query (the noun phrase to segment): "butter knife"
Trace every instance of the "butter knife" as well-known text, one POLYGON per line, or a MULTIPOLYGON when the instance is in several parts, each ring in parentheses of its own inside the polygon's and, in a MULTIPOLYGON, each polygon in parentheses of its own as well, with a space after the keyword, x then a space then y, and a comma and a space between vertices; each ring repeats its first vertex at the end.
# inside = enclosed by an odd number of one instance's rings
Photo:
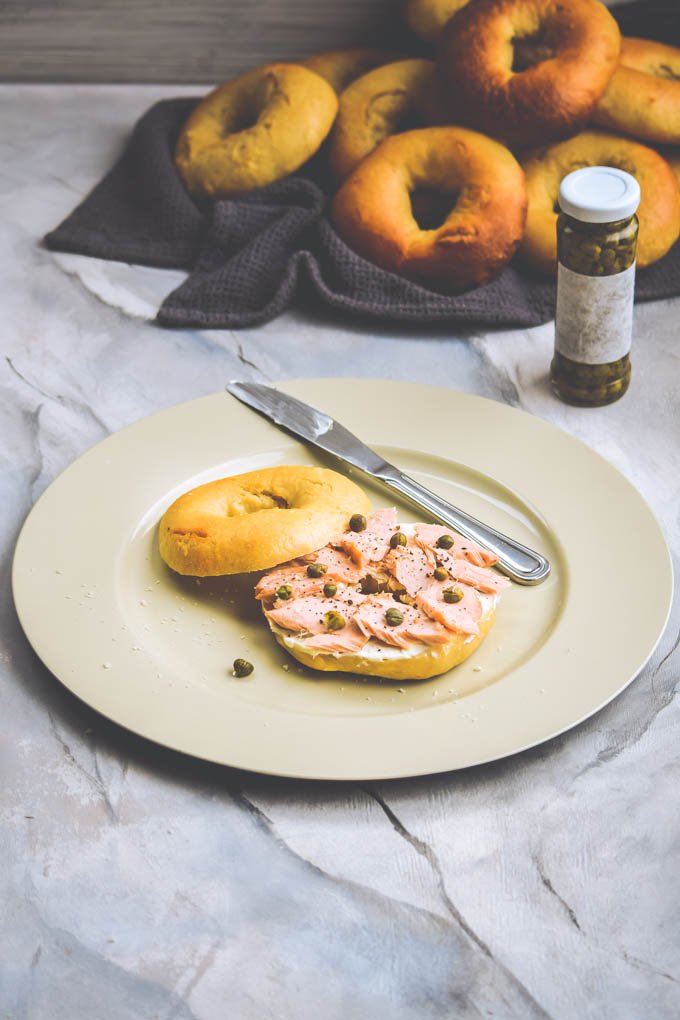
POLYGON ((498 568, 518 584, 535 585, 544 580, 550 572, 550 564, 545 557, 494 529, 449 503, 386 461, 342 425, 327 414, 268 385, 233 380, 226 385, 227 391, 244 403, 302 439, 367 474, 433 517, 489 550, 498 557, 498 568))

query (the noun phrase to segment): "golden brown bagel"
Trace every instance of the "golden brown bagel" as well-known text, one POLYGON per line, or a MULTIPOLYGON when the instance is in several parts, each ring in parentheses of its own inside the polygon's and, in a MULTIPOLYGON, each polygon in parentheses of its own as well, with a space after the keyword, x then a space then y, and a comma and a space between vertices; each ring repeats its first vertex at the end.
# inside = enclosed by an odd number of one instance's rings
POLYGON ((176 146, 175 162, 189 193, 217 198, 232 196, 271 184, 294 172, 316 152, 330 130, 337 111, 337 97, 328 82, 304 66, 279 63, 257 68, 241 75, 216 89, 198 104, 182 127, 176 146))
POLYGON ((447 23, 439 38, 438 69, 442 84, 441 90, 454 123, 466 124, 500 139, 515 148, 566 136, 584 126, 604 92, 617 66, 621 34, 610 12, 596 0, 471 0, 447 23))
POLYGON ((523 172, 511 153, 499 143, 478 133, 456 127, 436 127, 403 133, 387 139, 353 171, 336 194, 332 207, 332 220, 341 236, 352 248, 376 264, 424 284, 431 284, 448 291, 457 291, 491 280, 512 256, 522 236, 526 212, 526 196, 523 172), (443 224, 435 229, 422 230, 414 218, 411 197, 421 188, 449 196, 452 207, 443 224))
POLYGON ((329 140, 329 161, 332 173, 341 180, 386 137, 409 128, 433 123, 437 120, 435 93, 435 70, 433 62, 425 59, 406 59, 381 66, 358 78, 343 91, 340 97, 338 113, 329 140))
POLYGON ((311 56, 300 61, 301 64, 322 77, 330 84, 338 95, 354 80, 374 68, 394 61, 399 59, 399 55, 385 50, 370 48, 351 48, 325 52, 311 56))
POLYGON ((661 155, 667 160, 675 176, 679 186, 680 186, 680 149, 671 149, 662 151, 661 155))
POLYGON ((346 529, 349 517, 355 513, 366 514, 371 506, 368 497, 353 481, 331 470, 299 466, 280 466, 250 472, 204 484, 180 496, 164 513, 159 526, 159 545, 162 558, 177 573, 195 576, 214 576, 263 570, 320 548, 346 529))
POLYGON ((655 151, 639 143, 602 132, 582 132, 572 138, 530 154, 524 162, 529 203, 525 233, 521 248, 522 255, 533 267, 544 273, 554 273, 556 265, 556 205, 561 180, 569 172, 586 166, 607 165, 624 170, 636 177, 641 189, 641 202, 638 210, 639 228, 637 263, 640 269, 660 259, 680 236, 680 190, 669 163, 655 151))
POLYGON ((488 633, 495 621, 495 607, 488 610, 479 626, 479 633, 472 638, 452 632, 449 643, 425 647, 415 655, 395 654, 383 659, 359 653, 335 653, 315 652, 306 647, 303 641, 277 627, 269 621, 269 625, 278 643, 300 663, 314 670, 351 673, 366 676, 373 676, 402 681, 427 679, 444 673, 463 662, 477 649, 488 633))
POLYGON ((680 144, 680 48, 638 38, 623 38, 621 47, 620 62, 593 115, 595 123, 614 131, 647 141, 668 144, 680 144))
POLYGON ((428 42, 434 43, 443 28, 453 15, 470 0, 406 0, 404 8, 404 18, 409 28, 422 39, 428 42))

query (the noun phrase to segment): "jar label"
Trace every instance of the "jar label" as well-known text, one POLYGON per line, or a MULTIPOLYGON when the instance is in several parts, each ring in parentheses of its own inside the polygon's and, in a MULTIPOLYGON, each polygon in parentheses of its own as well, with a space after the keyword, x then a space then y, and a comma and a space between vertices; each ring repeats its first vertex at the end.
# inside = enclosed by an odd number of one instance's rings
POLYGON ((576 362, 590 364, 605 364, 615 361, 629 353, 631 347, 635 269, 635 263, 623 272, 607 276, 592 277, 577 273, 558 263, 555 344, 556 350, 565 357, 576 362))

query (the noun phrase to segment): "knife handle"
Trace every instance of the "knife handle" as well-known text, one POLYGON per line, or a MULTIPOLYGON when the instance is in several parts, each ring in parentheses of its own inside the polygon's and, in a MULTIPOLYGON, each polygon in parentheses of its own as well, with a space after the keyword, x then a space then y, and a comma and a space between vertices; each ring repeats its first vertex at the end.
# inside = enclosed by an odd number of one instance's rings
POLYGON ((498 557, 498 567, 515 582, 525 585, 536 585, 547 577, 550 571, 550 563, 542 555, 488 526, 449 503, 394 467, 392 471, 380 473, 380 480, 421 509, 492 552, 498 557))

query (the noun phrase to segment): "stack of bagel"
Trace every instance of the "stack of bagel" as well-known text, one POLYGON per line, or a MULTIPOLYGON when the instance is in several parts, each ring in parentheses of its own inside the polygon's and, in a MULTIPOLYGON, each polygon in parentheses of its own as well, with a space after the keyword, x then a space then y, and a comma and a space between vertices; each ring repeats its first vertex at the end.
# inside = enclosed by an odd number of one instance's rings
POLYGON ((569 171, 589 165, 614 165, 636 176, 641 188, 638 265, 645 268, 664 256, 680 237, 680 49, 657 42, 623 37, 607 8, 597 0, 406 0, 403 12, 409 28, 433 47, 432 58, 408 58, 376 49, 339 50, 292 63, 273 64, 251 70, 219 87, 198 104, 181 130, 176 146, 175 163, 188 190, 197 197, 226 198, 263 187, 299 170, 319 149, 335 186, 329 214, 338 233, 356 252, 383 268, 437 290, 455 293, 490 282, 517 252, 526 264, 546 276, 556 272, 556 205, 560 181, 569 171))

